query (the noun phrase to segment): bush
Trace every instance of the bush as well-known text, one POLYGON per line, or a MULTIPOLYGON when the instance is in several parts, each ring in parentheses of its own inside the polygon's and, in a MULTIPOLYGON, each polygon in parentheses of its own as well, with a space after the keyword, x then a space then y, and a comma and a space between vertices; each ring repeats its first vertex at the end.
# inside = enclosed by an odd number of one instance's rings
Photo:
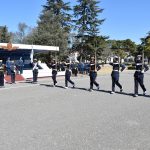
POLYGON ((135 66, 128 66, 128 70, 135 70, 135 66))

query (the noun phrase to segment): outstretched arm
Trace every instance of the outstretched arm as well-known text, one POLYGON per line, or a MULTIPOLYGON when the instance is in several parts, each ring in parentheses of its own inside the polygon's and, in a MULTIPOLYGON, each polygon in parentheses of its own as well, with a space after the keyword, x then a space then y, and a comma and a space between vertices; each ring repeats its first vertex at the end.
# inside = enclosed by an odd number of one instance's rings
POLYGON ((124 69, 127 67, 123 64, 120 65, 121 69, 121 72, 125 70, 124 69))
POLYGON ((96 68, 98 72, 101 68, 101 67, 98 63, 96 67, 96 68))
POLYGON ((144 64, 144 72, 148 71, 149 69, 148 65, 144 64))

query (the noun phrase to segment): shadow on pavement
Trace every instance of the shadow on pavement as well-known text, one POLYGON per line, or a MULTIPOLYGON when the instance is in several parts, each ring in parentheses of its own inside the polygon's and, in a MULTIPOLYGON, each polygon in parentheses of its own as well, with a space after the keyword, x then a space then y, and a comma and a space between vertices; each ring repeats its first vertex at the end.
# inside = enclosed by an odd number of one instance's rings
POLYGON ((138 94, 138 96, 150 98, 150 95, 148 95, 138 94))
POLYGON ((109 95, 111 91, 105 90, 95 90, 98 91, 105 93, 109 93, 109 95))
MULTIPOLYGON (((55 86, 48 84, 39 84, 40 86, 53 87, 55 86)), ((55 87, 61 88, 65 89, 65 87, 56 85, 55 87)))
POLYGON ((53 87, 55 86, 48 84, 39 84, 40 86, 53 87))
MULTIPOLYGON (((118 94, 130 96, 135 97, 133 93, 129 93, 121 92, 115 92, 118 94)), ((150 95, 137 94, 139 95, 137 96, 144 97, 150 98, 150 95)))
POLYGON ((87 91, 89 90, 85 88, 75 87, 73 88, 72 86, 72 89, 83 90, 83 91, 87 91))
POLYGON ((64 86, 56 85, 55 87, 66 89, 65 88, 64 86))
POLYGON ((22 81, 17 81, 17 83, 33 83, 33 81, 31 80, 26 80, 22 81))
POLYGON ((114 92, 121 95, 132 96, 133 98, 134 94, 133 93, 129 93, 121 92, 114 92))

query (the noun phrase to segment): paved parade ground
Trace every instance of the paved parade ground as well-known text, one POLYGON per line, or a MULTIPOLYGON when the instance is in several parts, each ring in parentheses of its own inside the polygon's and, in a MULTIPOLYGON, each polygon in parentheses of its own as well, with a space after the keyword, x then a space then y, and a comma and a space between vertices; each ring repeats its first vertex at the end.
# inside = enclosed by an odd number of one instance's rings
POLYGON ((76 88, 64 89, 64 77, 58 77, 58 87, 52 87, 52 82, 51 78, 39 79, 38 84, 32 84, 29 82, 19 82, 16 84, 6 84, 5 87, 0 89, 0 150, 146 150, 150 149, 150 70, 145 75, 145 85, 147 89, 147 95, 143 97, 141 89, 139 91, 140 95, 136 98, 132 96, 134 84, 133 75, 133 71, 126 71, 121 73, 120 82, 123 86, 124 91, 121 93, 110 94, 111 86, 111 79, 110 74, 99 74, 97 80, 100 84, 100 91, 89 92, 87 89, 89 88, 89 77, 85 75, 77 77, 72 77, 72 79, 76 84, 76 88))

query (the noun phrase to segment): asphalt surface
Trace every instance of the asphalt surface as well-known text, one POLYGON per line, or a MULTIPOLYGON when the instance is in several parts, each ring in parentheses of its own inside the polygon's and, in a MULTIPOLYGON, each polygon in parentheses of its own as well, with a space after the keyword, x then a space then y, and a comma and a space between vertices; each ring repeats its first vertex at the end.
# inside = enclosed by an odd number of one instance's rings
MULTIPOLYGON (((0 89, 0 150, 149 150, 150 148, 150 72, 145 74, 145 85, 148 92, 146 96, 142 96, 143 91, 139 88, 139 97, 132 97, 134 84, 133 75, 133 71, 121 73, 120 82, 123 85, 124 89, 123 93, 110 94, 111 86, 111 79, 110 74, 98 76, 97 80, 100 84, 100 91, 88 92, 89 84, 89 76, 72 77, 72 79, 76 84, 76 88, 64 89, 64 77, 58 77, 58 87, 52 87, 52 82, 51 78, 39 79, 38 84, 32 84, 29 82, 19 82, 16 84, 6 84, 5 87, 0 89)), ((119 90, 117 87, 115 91, 119 90)))

